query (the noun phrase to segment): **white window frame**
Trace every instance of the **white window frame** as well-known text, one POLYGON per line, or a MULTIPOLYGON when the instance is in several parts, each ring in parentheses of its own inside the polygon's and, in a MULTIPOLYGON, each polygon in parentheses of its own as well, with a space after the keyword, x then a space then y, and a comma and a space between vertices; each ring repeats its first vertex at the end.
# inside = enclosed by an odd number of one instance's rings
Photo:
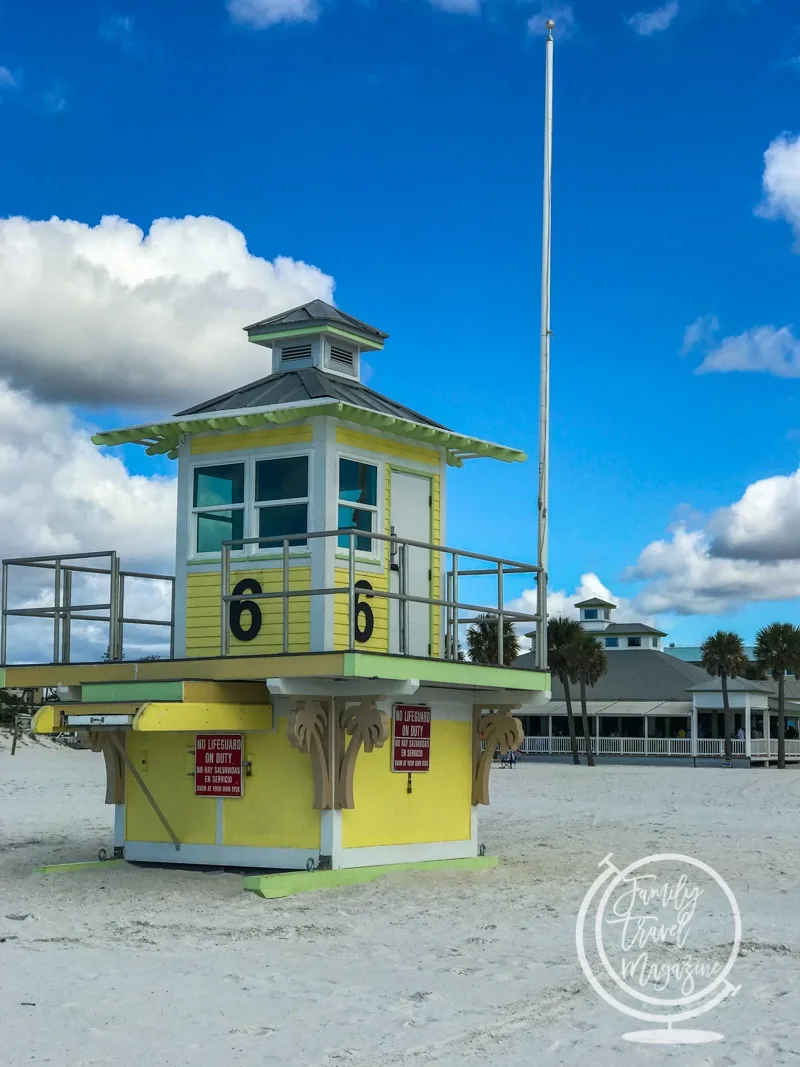
MULTIPOLYGON (((235 510, 243 512, 243 537, 248 537, 248 465, 245 458, 222 458, 218 456, 213 459, 192 464, 190 468, 190 528, 189 532, 190 548, 190 558, 207 559, 220 558, 220 551, 202 552, 197 549, 197 515, 235 510), (228 466, 243 466, 243 502, 239 504, 226 504, 210 506, 194 506, 195 471, 206 468, 228 466)), ((244 554, 244 549, 248 546, 243 546, 239 549, 233 550, 232 555, 240 556, 244 554)))
MULTIPOLYGON (((259 537, 259 513, 261 509, 300 504, 306 504, 307 522, 307 533, 311 532, 310 527, 312 496, 312 461, 311 452, 303 450, 284 454, 272 453, 268 455, 254 455, 252 467, 252 537, 259 537), (291 458, 300 458, 306 456, 307 472, 307 496, 299 498, 291 498, 269 501, 259 501, 255 499, 255 491, 257 487, 257 477, 256 468, 258 463, 291 458)), ((254 551, 250 554, 283 555, 283 547, 278 543, 269 548, 263 548, 257 543, 247 546, 254 551)), ((311 542, 307 540, 305 545, 289 543, 289 553, 305 553, 309 551, 311 542)))
POLYGON ((619 648, 619 637, 605 637, 605 647, 612 648, 619 648))
MULTIPOLYGON (((299 446, 288 445, 265 453, 260 450, 247 451, 239 450, 228 453, 211 455, 189 462, 189 529, 187 561, 212 562, 220 560, 221 552, 198 552, 197 544, 196 514, 212 511, 244 510, 243 538, 259 538, 258 523, 258 506, 255 501, 256 475, 256 463, 261 461, 306 456, 308 467, 308 497, 270 502, 262 502, 261 506, 274 506, 293 503, 307 503, 309 532, 312 532, 312 505, 315 491, 313 453, 311 442, 304 442, 299 446), (194 479, 196 470, 209 467, 231 466, 244 464, 244 504, 224 505, 208 508, 194 506, 194 479)), ((249 558, 270 560, 282 557, 282 548, 279 544, 273 549, 263 549, 256 542, 231 550, 231 559, 241 561, 249 558)), ((312 541, 308 541, 306 545, 290 545, 290 555, 306 556, 310 554, 312 541)))
MULTIPOLYGON (((371 533, 383 533, 383 519, 385 503, 385 462, 356 451, 337 449, 336 456, 335 473, 336 483, 334 529, 338 529, 338 512, 340 506, 348 506, 353 508, 372 512, 375 516, 371 533), (342 499, 339 494, 339 468, 341 460, 347 460, 376 468, 376 505, 368 505, 342 499)), ((372 538, 372 551, 355 549, 355 558, 361 561, 381 565, 383 553, 380 548, 386 543, 372 538)), ((335 555, 338 560, 349 558, 349 549, 340 547, 336 537, 335 544, 335 555)), ((361 531, 356 534, 356 538, 367 536, 366 532, 361 531)))

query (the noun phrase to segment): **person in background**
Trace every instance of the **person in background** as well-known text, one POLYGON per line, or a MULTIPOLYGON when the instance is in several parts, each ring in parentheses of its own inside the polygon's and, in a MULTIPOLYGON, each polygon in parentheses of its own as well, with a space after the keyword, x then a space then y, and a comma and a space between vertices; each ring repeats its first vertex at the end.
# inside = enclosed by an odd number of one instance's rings
POLYGON ((735 737, 740 740, 745 740, 745 733, 744 728, 740 726, 735 737))

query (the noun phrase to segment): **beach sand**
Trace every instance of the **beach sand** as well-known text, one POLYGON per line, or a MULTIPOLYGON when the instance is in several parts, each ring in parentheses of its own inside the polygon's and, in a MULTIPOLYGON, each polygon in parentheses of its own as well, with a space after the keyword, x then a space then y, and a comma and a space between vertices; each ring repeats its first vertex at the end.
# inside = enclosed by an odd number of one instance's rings
POLYGON ((100 755, 28 742, 11 758, 7 741, 0 746, 0 1065, 51 1064, 66 1067, 184 1065, 351 1065, 356 1066, 489 1064, 504 1067, 605 1064, 772 1065, 800 1063, 800 849, 797 844, 798 770, 622 766, 581 767, 527 762, 510 771, 491 771, 492 806, 480 811, 480 840, 502 863, 492 872, 401 873, 366 885, 269 901, 243 892, 237 875, 101 865, 81 871, 37 876, 35 865, 93 859, 101 846, 111 851, 112 809, 104 806, 104 767, 100 755), (695 1023, 724 1033, 724 1042, 702 1047, 655 1048, 629 1044, 620 1035, 637 1026, 598 998, 580 971, 575 949, 575 919, 582 899, 609 852, 620 866, 664 850, 686 853, 711 864, 730 883, 743 915, 743 950, 732 975, 741 992, 695 1023))

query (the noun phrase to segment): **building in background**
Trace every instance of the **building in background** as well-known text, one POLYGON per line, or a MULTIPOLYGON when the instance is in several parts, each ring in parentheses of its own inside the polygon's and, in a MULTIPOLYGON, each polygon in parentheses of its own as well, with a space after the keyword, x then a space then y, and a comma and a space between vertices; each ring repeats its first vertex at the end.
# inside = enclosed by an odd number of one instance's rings
MULTIPOLYGON (((580 625, 595 636, 607 651, 607 672, 588 692, 589 736, 593 751, 601 755, 699 757, 722 757, 724 752, 725 720, 720 679, 711 677, 699 664, 699 648, 696 662, 673 654, 674 649, 660 647, 665 632, 643 624, 611 621, 615 605, 596 597, 577 603, 580 625), (616 654, 621 651, 636 651, 636 655, 616 654)), ((762 762, 777 758, 777 684, 772 680, 736 679, 728 681, 729 702, 734 714, 734 756, 762 762)), ((570 750, 565 693, 560 681, 553 677, 551 702, 523 719, 526 737, 522 750, 532 754, 567 754, 570 750)), ((791 678, 786 681, 787 758, 800 763, 800 683, 791 678)), ((578 685, 570 687, 580 750, 585 751, 578 685)), ((529 651, 515 660, 515 666, 533 667, 534 653, 529 651)))

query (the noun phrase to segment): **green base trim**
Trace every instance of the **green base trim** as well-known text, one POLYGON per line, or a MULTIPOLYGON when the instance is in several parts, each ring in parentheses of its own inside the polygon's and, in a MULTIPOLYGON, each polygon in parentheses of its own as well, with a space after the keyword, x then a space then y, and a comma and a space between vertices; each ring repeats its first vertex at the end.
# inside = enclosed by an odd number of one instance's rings
POLYGON ((131 682, 86 682, 82 684, 81 701, 86 704, 100 704, 122 702, 171 701, 182 701, 184 696, 183 681, 133 681, 131 682))
POLYGON ((423 683, 437 683, 459 685, 477 688, 491 688, 521 690, 533 692, 544 691, 550 687, 550 674, 545 671, 537 671, 521 668, 493 666, 437 659, 417 659, 407 656, 362 652, 344 652, 344 677, 402 680, 418 677, 423 683))
POLYGON ((292 872, 268 875, 248 876, 243 878, 243 889, 258 894, 267 899, 281 898, 303 892, 337 888, 374 881, 383 876, 406 871, 471 870, 484 870, 494 868, 498 865, 498 857, 482 857, 412 862, 334 870, 314 870, 310 872, 292 872))
POLYGON ((45 865, 34 868, 34 872, 43 874, 58 873, 69 873, 77 870, 101 867, 105 868, 112 867, 119 867, 126 862, 121 859, 111 859, 109 860, 98 860, 45 865))

